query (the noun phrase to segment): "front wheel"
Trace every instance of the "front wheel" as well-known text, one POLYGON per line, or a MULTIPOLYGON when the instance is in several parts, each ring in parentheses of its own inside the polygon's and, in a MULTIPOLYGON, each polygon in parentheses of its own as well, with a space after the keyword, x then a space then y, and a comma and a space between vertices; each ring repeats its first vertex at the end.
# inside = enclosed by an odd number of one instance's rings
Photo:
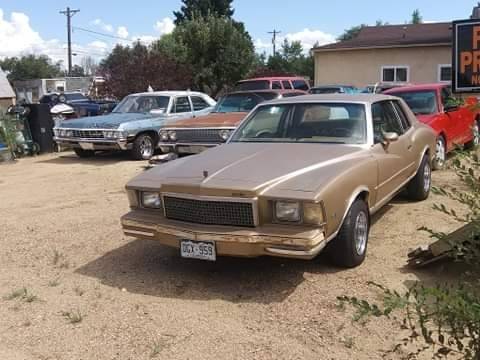
POLYGON ((442 135, 437 138, 436 145, 436 149, 435 158, 433 162, 433 169, 436 170, 440 170, 444 169, 446 160, 446 145, 445 140, 442 135))
POLYGON ((155 147, 154 141, 151 135, 145 134, 141 134, 135 139, 133 143, 132 154, 133 159, 138 160, 148 160, 154 155, 155 147))
POLYGON ((412 200, 417 201, 422 201, 428 198, 431 188, 431 170, 430 163, 428 155, 424 155, 419 168, 416 174, 407 186, 408 197, 412 200))
POLYGON ((360 265, 365 259, 367 248, 370 224, 368 207, 365 201, 358 199, 351 206, 336 238, 332 240, 327 249, 331 259, 335 265, 348 268, 352 268, 360 265))

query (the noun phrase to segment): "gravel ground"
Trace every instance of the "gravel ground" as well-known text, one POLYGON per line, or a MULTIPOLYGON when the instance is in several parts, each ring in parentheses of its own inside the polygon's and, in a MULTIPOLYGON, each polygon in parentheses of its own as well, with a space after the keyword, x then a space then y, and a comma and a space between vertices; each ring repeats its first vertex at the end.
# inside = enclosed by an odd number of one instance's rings
MULTIPOLYGON (((417 273, 404 268, 407 250, 429 242, 429 236, 416 230, 423 225, 442 231, 451 231, 459 226, 450 219, 432 210, 433 202, 452 203, 433 194, 426 202, 410 203, 400 196, 375 217, 371 233, 367 260, 361 267, 351 270, 333 268, 324 257, 308 262, 269 258, 249 259, 222 258, 215 263, 182 260, 174 250, 162 246, 153 241, 136 240, 123 235, 118 218, 129 209, 123 185, 132 177, 143 170, 144 162, 131 162, 123 155, 106 155, 86 160, 77 159, 71 152, 23 159, 14 164, 0 165, 0 359, 222 359, 379 359, 403 337, 388 320, 371 321, 364 324, 352 321, 352 311, 338 309, 336 296, 345 295, 375 299, 377 293, 366 282, 372 281, 400 289, 419 279, 427 283, 448 276, 441 266, 417 273)), ((434 173, 434 185, 456 184, 456 176, 448 171, 434 173)))

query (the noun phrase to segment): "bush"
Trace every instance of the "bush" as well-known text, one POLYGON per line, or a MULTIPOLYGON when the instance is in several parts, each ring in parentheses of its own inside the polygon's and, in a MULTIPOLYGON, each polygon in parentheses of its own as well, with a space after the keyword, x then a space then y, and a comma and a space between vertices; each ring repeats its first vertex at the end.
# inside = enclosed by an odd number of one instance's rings
MULTIPOLYGON (((417 350, 408 354, 407 358, 413 358, 427 350, 433 350, 436 358, 447 358, 450 354, 463 359, 480 360, 480 285, 478 278, 480 266, 480 163, 478 155, 470 153, 460 153, 454 160, 452 166, 464 186, 460 188, 453 187, 433 188, 435 193, 448 197, 467 206, 469 210, 464 217, 442 204, 433 205, 436 210, 449 215, 459 222, 476 224, 465 242, 451 242, 452 254, 456 260, 467 264, 469 270, 459 281, 458 285, 448 285, 424 286, 418 282, 403 294, 391 290, 377 284, 372 284, 382 291, 382 304, 372 304, 364 300, 346 296, 337 298, 343 304, 348 303, 356 309, 355 319, 359 320, 367 316, 391 318, 394 311, 401 311, 403 320, 398 323, 400 329, 409 330, 409 336, 404 338, 393 350, 394 351, 413 343, 417 344, 417 350)), ((447 235, 428 229, 418 229, 428 231, 433 238, 442 239, 447 235)))

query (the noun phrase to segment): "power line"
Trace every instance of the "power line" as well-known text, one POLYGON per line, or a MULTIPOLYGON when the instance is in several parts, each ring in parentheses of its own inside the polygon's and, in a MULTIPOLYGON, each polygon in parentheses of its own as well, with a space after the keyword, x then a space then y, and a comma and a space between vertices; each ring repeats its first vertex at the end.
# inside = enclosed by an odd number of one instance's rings
POLYGON ((276 54, 276 39, 277 35, 281 33, 281 31, 277 31, 275 28, 273 31, 267 33, 274 35, 272 36, 273 52, 274 57, 276 54))
POLYGON ((67 31, 68 51, 68 74, 70 74, 72 69, 72 59, 71 38, 71 19, 74 15, 80 11, 79 9, 73 10, 69 8, 71 7, 67 7, 65 11, 60 11, 60 14, 66 15, 67 19, 67 31))
POLYGON ((125 41, 130 41, 130 40, 117 36, 109 34, 103 33, 80 27, 73 27, 74 30, 78 30, 83 31, 89 33, 100 35, 102 36, 125 41))

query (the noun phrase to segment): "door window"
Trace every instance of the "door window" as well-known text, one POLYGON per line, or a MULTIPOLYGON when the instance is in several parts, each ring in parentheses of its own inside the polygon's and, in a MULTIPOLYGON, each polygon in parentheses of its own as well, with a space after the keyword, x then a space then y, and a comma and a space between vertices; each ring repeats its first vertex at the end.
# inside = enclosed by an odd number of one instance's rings
POLYGON ((191 99, 193 106, 194 111, 199 111, 209 107, 210 105, 202 98, 198 96, 192 96, 191 99))
POLYGON ((292 87, 289 81, 285 80, 283 82, 282 80, 283 88, 286 89, 292 89, 292 87))
POLYGON ((403 108, 399 102, 400 101, 392 101, 392 103, 398 116, 399 117, 402 124, 403 129, 406 130, 410 128, 411 126, 410 122, 408 118, 403 109, 403 108))
POLYGON ((181 113, 190 112, 192 111, 188 97, 177 97, 175 100, 174 109, 174 113, 181 113))
POLYGON ((401 136, 404 132, 400 120, 396 114, 393 105, 390 101, 385 101, 372 104, 372 114, 374 133, 374 137, 375 143, 383 142, 383 133, 388 132, 394 132, 401 136))
POLYGON ((282 85, 281 85, 280 81, 273 81, 272 84, 272 89, 282 89, 282 85))
POLYGON ((298 90, 308 91, 309 89, 309 87, 305 80, 294 80, 293 83, 293 87, 298 90))

